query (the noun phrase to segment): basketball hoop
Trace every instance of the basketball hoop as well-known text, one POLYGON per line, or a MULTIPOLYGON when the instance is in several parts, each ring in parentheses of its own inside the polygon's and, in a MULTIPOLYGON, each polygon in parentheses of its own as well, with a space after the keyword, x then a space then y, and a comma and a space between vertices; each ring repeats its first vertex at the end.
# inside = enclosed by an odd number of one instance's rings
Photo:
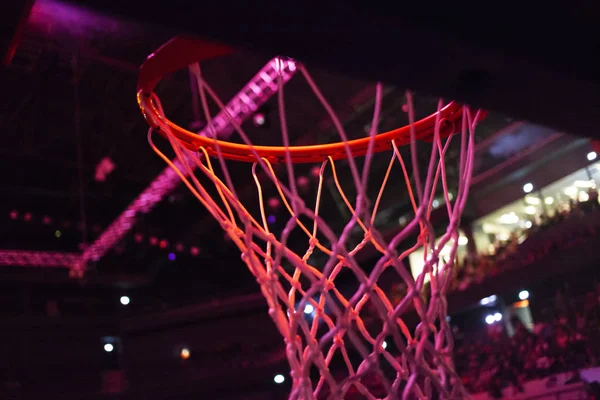
POLYGON ((446 292, 449 286, 458 243, 458 226, 466 201, 473 164, 474 128, 485 113, 454 102, 443 105, 441 99, 434 114, 416 121, 412 93, 406 92, 409 122, 408 126, 377 134, 382 101, 383 84, 376 85, 374 110, 369 135, 351 140, 339 119, 304 66, 289 58, 277 57, 270 61, 235 98, 225 105, 205 80, 199 62, 230 53, 230 48, 180 37, 174 39, 155 52, 141 68, 138 89, 138 103, 151 128, 147 137, 154 151, 173 168, 192 193, 218 222, 242 253, 242 258, 259 283, 268 304, 270 315, 284 339, 293 382, 289 399, 352 398, 352 392, 365 399, 429 399, 435 396, 445 399, 461 399, 467 396, 453 367, 451 330, 446 319, 446 292), (329 116, 339 136, 338 142, 305 146, 292 146, 286 119, 284 84, 296 74, 304 78, 329 116), (195 78, 207 125, 201 133, 189 132, 168 119, 154 88, 165 74, 189 67, 195 78), (385 189, 392 185, 391 171, 397 164, 412 206, 412 215, 402 229, 387 242, 378 228, 376 217, 385 189), (269 97, 277 94, 282 146, 265 146, 254 143, 240 125, 269 97), (257 210, 242 202, 233 181, 229 163, 248 162, 248 179, 253 178, 258 200, 257 210), (349 216, 338 232, 322 213, 325 180, 330 180, 349 216), (318 183, 311 199, 296 186, 295 165, 313 162, 318 168, 318 183), (288 218, 280 232, 273 230, 268 221, 264 188, 271 185, 288 218), (444 235, 436 240, 430 220, 434 198, 438 190, 442 192, 449 223, 444 235), (380 286, 381 275, 392 270, 406 286, 406 294, 394 305, 380 286), (459 141, 457 161, 458 175, 455 192, 450 194, 445 157, 451 143, 459 141), (405 265, 408 255, 424 247, 424 269, 415 279, 405 265), (152 132, 158 132, 167 139, 176 155, 172 162, 153 142, 152 132), (417 158, 417 140, 430 143, 428 166, 424 174, 417 158), (358 256, 368 248, 374 249, 379 258, 370 271, 359 265, 358 256), (343 159, 353 184, 344 189, 335 163, 343 159), (339 283, 345 273, 357 280, 357 287, 349 294, 343 291, 339 283), (422 321, 412 330, 401 318, 413 309, 422 321), (378 176, 370 169, 377 157, 386 157, 383 176, 378 176), (408 167, 399 148, 410 144, 411 160, 408 167), (367 193, 368 183, 380 188, 371 200, 367 193), (221 111, 213 117, 208 106, 209 98, 221 111), (430 280, 429 297, 422 299, 426 278, 430 280), (226 140, 235 131, 242 143, 226 140), (400 244, 409 249, 398 254, 397 249, 400 244), (215 167, 210 158, 219 161, 215 167), (356 197, 347 194, 350 188, 356 197))

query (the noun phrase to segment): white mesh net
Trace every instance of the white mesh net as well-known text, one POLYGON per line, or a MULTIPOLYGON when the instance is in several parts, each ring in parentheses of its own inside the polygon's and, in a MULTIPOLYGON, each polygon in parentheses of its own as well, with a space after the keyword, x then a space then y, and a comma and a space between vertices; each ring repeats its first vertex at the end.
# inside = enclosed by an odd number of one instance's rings
MULTIPOLYGON (((257 206, 245 206, 236 190, 229 163, 219 151, 219 143, 215 138, 212 148, 192 151, 174 136, 157 96, 142 98, 142 106, 158 110, 155 124, 169 141, 176 155, 174 162, 153 144, 151 128, 148 139, 156 153, 173 167, 193 194, 219 223, 240 250, 244 261, 258 282, 267 301, 270 315, 284 339, 293 383, 290 399, 402 398, 406 399, 463 398, 467 396, 453 367, 451 329, 446 319, 447 307, 445 296, 450 283, 458 242, 458 226, 467 196, 473 161, 474 129, 480 114, 466 107, 462 108, 462 120, 454 136, 440 137, 441 118, 437 118, 433 137, 428 146, 426 168, 419 162, 415 130, 411 128, 410 160, 405 162, 401 149, 392 141, 387 152, 375 153, 373 145, 381 113, 383 85, 377 84, 367 155, 359 161, 346 146, 346 160, 340 161, 351 182, 343 184, 338 176, 340 171, 331 157, 315 167, 316 189, 307 195, 297 183, 294 164, 288 154, 281 166, 275 166, 257 154, 252 142, 240 124, 203 78, 198 64, 189 67, 197 81, 199 98, 207 123, 209 137, 217 138, 208 104, 209 99, 218 105, 220 119, 224 117, 246 145, 256 161, 247 167, 247 181, 253 179, 257 206), (387 240, 378 229, 377 215, 386 187, 404 187, 413 210, 406 224, 387 240), (328 180, 335 189, 336 201, 346 209, 348 218, 344 221, 321 214, 323 198, 331 193, 324 189, 328 180), (264 185, 271 187, 286 216, 280 230, 273 229, 269 220, 264 185), (437 239, 430 219, 436 194, 442 193, 443 206, 449 222, 442 236, 437 239), (424 269, 414 278, 407 266, 408 254, 424 247, 424 269), (382 288, 392 275, 407 288, 402 297, 395 300, 382 288), (450 145, 457 150, 455 182, 448 182, 445 159, 450 145), (375 157, 386 157, 384 172, 372 172, 375 157), (369 251, 377 257, 373 263, 365 263, 362 253, 369 251), (404 316, 418 316, 419 323, 406 322, 404 316), (368 186, 375 188, 376 195, 369 199, 368 186), (217 154, 214 166, 208 153, 217 154), (350 285, 341 284, 343 280, 355 282, 350 285)), ((293 64, 311 88, 331 119, 341 142, 349 142, 344 127, 303 65, 293 64)), ((290 137, 286 120, 284 75, 275 78, 282 145, 289 149, 290 137)), ((415 121, 412 93, 406 92, 408 117, 412 128, 415 121)), ((443 103, 440 99, 437 116, 443 103)))

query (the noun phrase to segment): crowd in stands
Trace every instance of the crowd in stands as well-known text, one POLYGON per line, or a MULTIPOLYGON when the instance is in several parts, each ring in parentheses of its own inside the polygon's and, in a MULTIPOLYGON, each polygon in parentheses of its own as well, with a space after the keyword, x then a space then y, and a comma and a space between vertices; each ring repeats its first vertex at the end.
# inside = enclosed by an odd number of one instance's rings
POLYGON ((544 238, 542 247, 539 243, 526 243, 528 239, 538 236, 542 233, 547 232, 554 226, 576 219, 580 219, 591 213, 600 209, 597 192, 591 189, 588 201, 577 202, 572 200, 567 204, 557 208, 555 212, 549 215, 540 215, 530 228, 513 232, 506 241, 499 241, 494 244, 494 252, 487 254, 479 254, 466 257, 455 269, 455 276, 451 286, 451 290, 464 290, 472 284, 481 282, 487 277, 496 275, 505 269, 524 266, 550 251, 557 250, 557 245, 564 242, 565 237, 571 240, 584 236, 595 235, 600 226, 581 226, 575 222, 580 229, 576 232, 562 228, 560 233, 554 237, 544 238))
POLYGON ((502 388, 510 386, 514 394, 523 389, 523 383, 529 380, 547 378, 547 386, 551 387, 554 383, 552 376, 565 371, 573 375, 568 382, 574 382, 579 379, 577 370, 599 365, 600 357, 600 283, 595 289, 578 298, 569 296, 568 300, 561 290, 557 291, 552 309, 545 312, 547 320, 537 322, 530 331, 516 316, 509 320, 515 332, 509 337, 504 324, 497 324, 489 328, 487 336, 479 333, 476 340, 458 335, 455 356, 456 367, 464 384, 471 393, 487 392, 495 398, 502 398, 502 388))

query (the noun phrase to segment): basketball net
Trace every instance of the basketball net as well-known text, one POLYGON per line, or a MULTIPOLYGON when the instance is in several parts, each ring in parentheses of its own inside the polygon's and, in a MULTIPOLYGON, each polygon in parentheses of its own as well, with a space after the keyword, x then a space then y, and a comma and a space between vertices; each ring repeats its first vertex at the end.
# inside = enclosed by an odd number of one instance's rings
MULTIPOLYGON (((139 98, 142 108, 157 110, 153 124, 168 140, 177 157, 172 161, 153 143, 153 127, 147 136, 154 151, 173 168, 191 192, 217 221, 240 250, 242 259, 258 282, 269 307, 268 312, 283 337, 293 383, 289 398, 305 400, 321 398, 460 399, 468 397, 453 366, 451 329, 446 319, 447 312, 446 293, 451 282, 458 241, 458 226, 466 201, 473 164, 474 130, 481 113, 461 106, 462 115, 449 137, 441 135, 443 101, 439 100, 433 133, 428 145, 429 162, 424 172, 417 159, 417 135, 412 93, 406 92, 410 130, 411 160, 405 161, 395 140, 390 141, 387 152, 376 153, 374 145, 382 106, 382 84, 377 84, 368 146, 360 167, 349 146, 345 145, 342 164, 350 171, 355 196, 347 196, 338 177, 335 160, 328 155, 318 164, 318 185, 315 198, 306 198, 298 188, 293 160, 287 149, 282 168, 277 169, 267 157, 261 157, 252 141, 203 77, 198 63, 189 66, 197 82, 200 101, 212 140, 211 148, 195 148, 177 138, 156 94, 139 98), (260 212, 252 213, 246 208, 233 185, 227 159, 220 150, 208 105, 209 99, 216 104, 245 144, 254 162, 248 166, 248 179, 253 179, 260 212), (375 220, 383 193, 391 185, 405 185, 412 207, 412 216, 401 230, 386 242, 375 220), (319 213, 326 179, 333 180, 349 216, 338 235, 319 213), (274 187, 287 215, 285 229, 274 233, 268 222, 263 189, 266 180, 274 187), (442 237, 437 240, 430 220, 434 195, 442 191, 449 223, 442 237), (407 286, 406 294, 394 304, 380 286, 382 273, 391 271, 407 286), (445 155, 452 141, 459 141, 458 182, 454 182, 455 194, 450 194, 446 172, 445 155), (407 257, 421 247, 424 251, 424 269, 414 279, 407 265, 407 257), (336 286, 338 276, 349 271, 359 283, 357 290, 349 295, 336 286), (366 247, 376 249, 378 260, 369 272, 358 262, 358 256, 366 247), (293 231, 303 233, 305 241, 304 251, 291 251, 288 240, 293 231), (385 176, 375 176, 371 168, 375 156, 388 158, 385 176), (421 322, 411 328, 403 319, 407 313, 417 314, 421 322), (390 171, 399 165, 404 181, 390 181, 390 171), (367 199, 367 184, 379 187, 377 198, 367 199), (318 264, 313 263, 315 251, 325 255, 318 264), (358 230, 362 238, 357 242, 350 239, 358 230), (426 279, 430 279, 428 294, 424 296, 426 279), (314 312, 307 318, 306 307, 314 312), (401 245, 408 250, 397 253, 401 245)), ((295 64, 299 73, 307 82, 329 116, 343 144, 350 142, 343 125, 303 65, 295 64)), ((286 116, 283 73, 279 73, 276 83, 280 128, 283 146, 291 148, 286 116)), ((277 59, 282 66, 289 59, 277 59)))

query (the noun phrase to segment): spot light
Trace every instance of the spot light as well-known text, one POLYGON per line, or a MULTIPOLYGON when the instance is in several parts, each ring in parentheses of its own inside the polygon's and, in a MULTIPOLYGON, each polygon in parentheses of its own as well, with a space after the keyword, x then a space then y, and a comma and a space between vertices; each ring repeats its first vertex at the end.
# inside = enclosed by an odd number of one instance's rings
POLYGON ((120 303, 123 305, 128 305, 130 302, 130 298, 127 296, 121 296, 120 299, 120 303))
POLYGON ((527 290, 523 290, 519 292, 518 296, 520 300, 525 300, 529 298, 529 292, 527 290))
POLYGON ((191 354, 190 350, 187 348, 182 348, 180 352, 180 357, 182 360, 186 360, 190 358, 191 354))
POLYGON ((274 379, 273 379, 276 384, 281 384, 285 381, 285 377, 281 374, 278 374, 274 376, 274 379))
POLYGON ((523 190, 525 193, 529 193, 533 191, 533 187, 534 188, 532 183, 527 183, 523 186, 523 190))
POLYGON ((171 261, 175 261, 176 257, 175 253, 169 253, 168 258, 171 261))
POLYGON ((266 122, 266 118, 264 113, 259 112, 253 115, 253 122, 255 126, 259 127, 264 126, 265 122, 266 122))
POLYGON ((587 153, 587 159, 588 161, 592 161, 596 159, 597 157, 597 153, 594 151, 587 153))
POLYGON ((304 313, 306 314, 310 314, 314 312, 314 306, 313 308, 312 304, 306 304, 304 308, 304 313))
POLYGON ((55 236, 56 238, 60 238, 62 234, 60 230, 56 230, 55 232, 55 236))
POLYGON ((480 300, 480 304, 482 305, 486 305, 495 303, 497 299, 497 296, 495 295, 490 295, 490 296, 483 298, 480 300))
POLYGON ((106 343, 105 345, 104 343, 104 348, 105 352, 109 352, 109 353, 113 351, 114 350, 114 346, 110 343, 106 343))
POLYGON ((382 348, 385 350, 387 347, 387 343, 388 342, 384 341, 382 343, 382 348))

